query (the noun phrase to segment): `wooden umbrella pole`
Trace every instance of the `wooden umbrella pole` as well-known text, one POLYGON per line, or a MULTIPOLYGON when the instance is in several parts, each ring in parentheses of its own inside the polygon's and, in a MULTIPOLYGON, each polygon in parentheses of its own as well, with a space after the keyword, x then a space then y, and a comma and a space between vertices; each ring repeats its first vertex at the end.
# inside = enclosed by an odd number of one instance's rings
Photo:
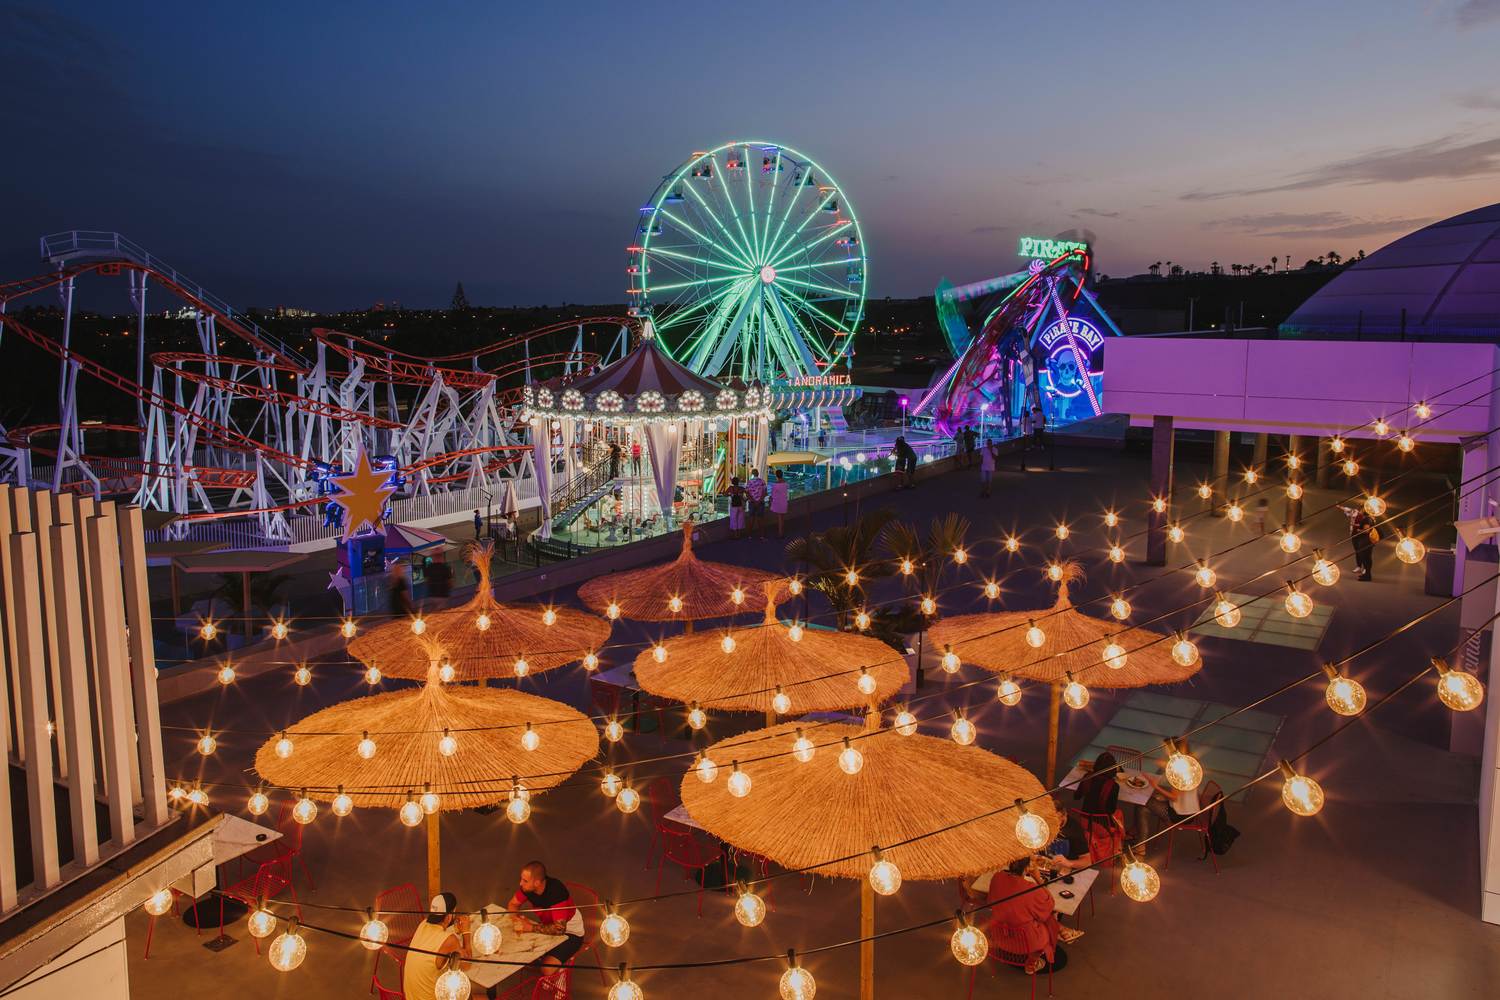
POLYGON ((435 811, 429 815, 426 823, 427 833, 427 871, 428 897, 432 898, 442 891, 441 878, 440 843, 440 821, 441 811, 435 811))
POLYGON ((1044 784, 1050 788, 1054 784, 1058 743, 1061 687, 1057 682, 1050 685, 1048 727, 1045 778, 1044 784))
POLYGON ((874 970, 875 896, 873 888, 868 878, 860 879, 861 891, 860 924, 860 1000, 874 1000, 874 970))

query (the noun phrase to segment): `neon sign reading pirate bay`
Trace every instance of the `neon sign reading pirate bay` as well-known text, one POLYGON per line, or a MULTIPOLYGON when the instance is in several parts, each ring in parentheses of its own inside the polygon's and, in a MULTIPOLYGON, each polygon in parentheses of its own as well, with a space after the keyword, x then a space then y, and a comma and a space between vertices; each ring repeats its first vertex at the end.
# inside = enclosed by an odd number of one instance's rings
POLYGON ((1052 260, 1074 250, 1087 252, 1089 244, 1082 242, 1059 240, 1028 236, 1022 236, 1019 241, 1018 256, 1047 260, 1052 260))

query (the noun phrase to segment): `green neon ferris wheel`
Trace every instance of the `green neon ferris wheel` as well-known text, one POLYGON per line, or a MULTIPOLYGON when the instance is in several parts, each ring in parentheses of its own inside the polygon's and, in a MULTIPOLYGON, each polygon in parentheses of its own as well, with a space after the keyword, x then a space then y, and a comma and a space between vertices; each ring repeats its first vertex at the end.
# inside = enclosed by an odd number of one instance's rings
POLYGON ((768 384, 826 374, 852 357, 854 337, 865 305, 866 261, 860 226, 843 191, 818 163, 789 147, 758 141, 737 141, 694 155, 664 179, 640 211, 629 255, 629 292, 633 308, 652 319, 658 341, 675 360, 706 376, 734 377, 768 384))

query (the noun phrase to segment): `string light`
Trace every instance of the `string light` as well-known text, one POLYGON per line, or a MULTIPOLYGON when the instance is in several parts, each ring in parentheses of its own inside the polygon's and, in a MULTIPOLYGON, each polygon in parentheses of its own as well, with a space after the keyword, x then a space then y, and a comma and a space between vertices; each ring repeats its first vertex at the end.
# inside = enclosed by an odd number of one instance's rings
POLYGON ((1048 579, 1053 582, 1061 582, 1064 572, 1063 568, 1057 561, 1049 564, 1046 570, 1046 574, 1048 579))
POLYGON ((1030 850, 1039 850, 1051 841, 1052 834, 1044 817, 1029 810, 1021 798, 1015 798, 1015 804, 1019 814, 1015 826, 1016 837, 1022 845, 1030 850))
POLYGON ((779 983, 779 990, 782 1000, 813 1000, 816 993, 816 983, 811 973, 796 963, 795 951, 788 951, 788 959, 792 966, 783 973, 779 983))
POLYGON ((211 641, 216 638, 218 631, 216 624, 211 621, 203 621, 200 626, 199 631, 200 638, 206 641, 211 641))
POLYGON ((800 595, 803 589, 803 582, 798 578, 791 578, 788 583, 788 588, 789 592, 792 596, 796 596, 800 595))
POLYGON ((459 958, 457 953, 451 953, 446 960, 444 971, 440 973, 434 985, 434 1000, 468 1000, 472 986, 467 974, 459 968, 459 958))
POLYGON ((217 741, 210 733, 206 733, 198 740, 196 748, 198 753, 203 756, 209 756, 213 754, 217 748, 217 741))
POLYGON ((607 771, 601 781, 601 791, 608 797, 612 798, 616 796, 623 784, 622 779, 612 771, 607 771))
POLYGON ((1387 502, 1382 498, 1374 494, 1368 495, 1363 504, 1365 511, 1373 517, 1378 517, 1384 514, 1388 508, 1387 502))
POLYGON ((1296 772, 1287 761, 1283 760, 1279 762, 1279 768, 1285 780, 1282 787, 1281 796, 1284 805, 1296 815, 1309 816, 1317 814, 1323 806, 1325 799, 1324 792, 1316 780, 1296 772))
POLYGON ((372 664, 365 670, 364 677, 366 683, 372 686, 377 685, 381 682, 382 676, 381 672, 378 667, 372 664))
POLYGON ((282 731, 273 747, 273 751, 278 758, 283 759, 287 759, 292 755, 294 747, 293 741, 282 731))
POLYGON ((1169 540, 1174 543, 1180 543, 1184 541, 1185 537, 1185 531, 1179 524, 1173 524, 1168 528, 1167 535, 1169 540))
POLYGON ((425 633, 426 629, 426 624, 425 619, 419 616, 413 619, 410 626, 412 633, 419 636, 425 633))
POLYGON ((1410 434, 1403 432, 1398 438, 1396 443, 1399 450, 1405 453, 1409 453, 1413 451, 1415 446, 1415 440, 1410 434))
POLYGON ((1089 699, 1089 693, 1085 685, 1075 679, 1070 671, 1066 673, 1068 681, 1063 691, 1063 700, 1071 709, 1080 710, 1085 707, 1089 699))
POLYGON ((977 737, 977 730, 974 723, 961 714, 959 714, 952 725, 950 731, 950 735, 954 742, 962 746, 972 745, 977 737))
POLYGON ((264 815, 268 811, 270 803, 269 797, 261 790, 258 789, 250 795, 247 801, 247 810, 251 815, 258 816, 264 815))
POLYGON ((1231 502, 1225 509, 1225 515, 1228 520, 1234 523, 1238 523, 1242 521, 1244 516, 1244 510, 1238 502, 1231 502))
POLYGON ((499 950, 502 940, 502 930, 500 926, 486 920, 480 923, 474 930, 471 936, 471 949, 477 957, 486 957, 495 953, 499 950))
POLYGON ((953 559, 956 564, 963 565, 968 561, 968 552, 961 546, 954 550, 953 555, 953 559))
POLYGON ((1125 865, 1121 868, 1120 879, 1121 890, 1129 899, 1139 902, 1148 902, 1156 897, 1160 889, 1160 877, 1153 867, 1136 857, 1132 848, 1127 845, 1124 849, 1125 865))
POLYGON ((1256 469, 1252 467, 1246 469, 1243 477, 1246 484, 1253 485, 1258 482, 1259 475, 1256 469))
POLYGON ((206 806, 209 801, 207 793, 200 787, 195 787, 189 792, 187 797, 189 802, 193 805, 198 806, 206 806))
POLYGON ((476 616, 475 625, 478 631, 485 632, 490 628, 492 623, 490 616, 486 613, 481 613, 476 616))
POLYGON ((299 932, 299 922, 295 917, 288 921, 287 930, 273 940, 268 950, 269 961, 273 968, 281 972, 289 972, 299 967, 305 959, 307 951, 306 941, 299 932))
POLYGON ((372 910, 367 908, 366 913, 367 920, 361 928, 359 934, 359 942, 366 950, 377 951, 389 941, 389 929, 386 923, 376 918, 372 910))
POLYGON ((1279 546, 1282 551, 1288 554, 1293 554, 1300 550, 1302 543, 1300 536, 1294 531, 1289 528, 1283 532, 1278 541, 1279 546))
POLYGON ((152 893, 143 903, 143 910, 152 916, 161 916, 170 910, 173 898, 170 888, 163 888, 152 893))
POLYGON ((919 727, 915 715, 908 710, 903 708, 895 716, 893 722, 893 728, 899 735, 906 736, 913 735, 919 727))
POLYGON ((1437 689, 1439 700, 1450 709, 1456 711, 1469 711, 1478 707, 1484 699, 1484 688, 1481 682, 1472 674, 1460 669, 1450 667, 1443 659, 1435 657, 1430 661, 1439 674, 1437 689))
POLYGON ((732 761, 732 771, 726 783, 727 789, 732 796, 742 798, 748 795, 752 786, 752 781, 749 775, 739 769, 738 761, 732 761))
POLYGON ((284 640, 288 637, 289 631, 288 625, 284 622, 280 620, 275 620, 270 629, 271 636, 278 641, 284 640))
POLYGON ((1197 646, 1183 634, 1179 632, 1171 650, 1171 655, 1174 661, 1185 667, 1191 666, 1198 662, 1199 656, 1199 651, 1197 646))
POLYGON ((234 682, 236 678, 236 672, 233 666, 229 662, 222 665, 217 673, 217 679, 220 684, 224 686, 228 686, 234 682))
POLYGON ((1324 664, 1323 669, 1329 681, 1325 689, 1325 699, 1330 708, 1336 713, 1343 716, 1356 716, 1365 708, 1367 697, 1364 687, 1356 680, 1341 673, 1331 664, 1324 664))
POLYGON ((1118 620, 1124 620, 1128 618, 1131 612, 1131 605, 1122 595, 1116 595, 1111 602, 1110 611, 1112 616, 1118 620))
POLYGON ((1164 769, 1165 776, 1173 788, 1183 791, 1187 791, 1197 788, 1203 779, 1203 769, 1200 762, 1186 750, 1184 746, 1176 741, 1170 739, 1166 741, 1168 755, 1164 769))
POLYGON ((445 757, 451 757, 455 755, 458 749, 458 742, 449 729, 445 728, 442 736, 438 742, 438 749, 441 755, 445 757))
POLYGON ((983 964, 989 956, 989 941, 984 932, 974 925, 959 910, 957 927, 950 940, 950 948, 955 958, 964 966, 971 967, 983 964))
POLYGON ((902 883, 902 875, 898 866, 893 862, 883 856, 880 847, 871 848, 874 861, 868 873, 868 880, 871 887, 877 894, 885 896, 895 895, 902 883))
POLYGON ((608 990, 607 1000, 644 1000, 644 993, 638 985, 628 978, 626 968, 622 963, 619 973, 620 978, 608 990))
POLYGON ((849 775, 854 775, 860 772, 864 764, 863 754, 853 746, 847 737, 843 739, 844 746, 838 757, 838 765, 843 772, 849 775))
POLYGON ((441 683, 452 683, 456 677, 456 670, 451 662, 444 662, 440 667, 438 673, 438 677, 441 683))
POLYGON ((687 713, 686 719, 688 726, 695 731, 701 730, 706 727, 707 718, 706 713, 694 702, 687 713))
POLYGON ((1070 532, 1068 526, 1064 523, 1059 523, 1055 528, 1056 537, 1060 540, 1066 540, 1069 536, 1070 532))
POLYGON ((364 731, 361 739, 357 745, 357 753, 359 757, 365 760, 370 760, 377 754, 377 744, 369 735, 368 731, 364 731))
POLYGON ((641 800, 640 793, 627 784, 619 792, 615 799, 616 806, 622 813, 631 814, 638 810, 641 800))
POLYGON ((599 936, 602 943, 609 947, 620 947, 627 941, 630 935, 630 926, 628 920, 614 908, 613 903, 607 903, 608 910, 599 927, 599 936))
POLYGON ((1285 609, 1290 616, 1300 619, 1308 617, 1314 609, 1314 603, 1309 595, 1289 582, 1287 595, 1284 602, 1285 609))
POLYGON ((900 571, 902 575, 911 575, 914 570, 914 562, 909 558, 902 558, 900 565, 900 571))
POLYGON ((706 784, 711 783, 716 779, 718 772, 718 765, 704 753, 700 752, 699 757, 694 767, 694 772, 700 781, 706 784))
POLYGON ((999 680, 997 691, 997 700, 1007 707, 1014 707, 1022 699, 1022 690, 1019 684, 1013 679, 1009 677, 1004 677, 999 680))
POLYGON ((624 731, 623 725, 616 719, 611 719, 606 724, 603 730, 603 734, 606 740, 610 742, 617 743, 623 739, 624 731))
POLYGON ((542 617, 543 624, 548 627, 555 625, 558 617, 556 611, 549 607, 544 610, 542 617))
POLYGON ((1108 557, 1112 563, 1120 563, 1124 561, 1126 553, 1123 547, 1117 543, 1112 543, 1108 552, 1108 557))
POLYGON ((540 744, 540 735, 533 727, 531 722, 527 721, 520 739, 520 744, 523 750, 530 752, 536 750, 540 744))
POLYGON ((1304 489, 1300 483, 1294 481, 1287 484, 1285 491, 1289 500, 1298 500, 1302 498, 1304 494, 1304 489))
POLYGON ((1106 511, 1103 518, 1104 522, 1107 527, 1114 528, 1118 526, 1121 521, 1117 512, 1111 509, 1106 511))
POLYGON ((1201 500, 1211 500, 1213 493, 1212 487, 1209 483, 1205 482, 1199 485, 1197 489, 1197 493, 1201 500))
POLYGON ((876 678, 869 673, 867 668, 861 666, 859 675, 856 682, 856 687, 861 694, 868 695, 874 694, 877 688, 876 678))
POLYGON ((1333 453, 1338 454, 1343 453, 1345 446, 1345 441, 1339 436, 1334 436, 1329 443, 1330 449, 1333 453))
POLYGON ((353 798, 346 793, 343 786, 339 784, 337 792, 331 803, 331 810, 335 816, 342 818, 346 817, 352 813, 354 806, 353 798))
POLYGON ((663 643, 658 643, 653 646, 652 653, 653 659, 658 663, 662 663, 666 661, 667 657, 667 649, 663 643))
POLYGON ((307 796, 307 790, 303 789, 300 797, 294 806, 292 812, 293 819, 298 823, 304 825, 310 824, 315 819, 317 812, 317 804, 307 796))
MULTIPOLYGON (((530 666, 528 661, 522 656, 516 659, 513 665, 513 672, 515 676, 519 678, 527 676, 530 671, 530 666)), ((658 662, 665 657, 664 656, 658 657, 658 662)))
POLYGON ((606 615, 609 620, 617 620, 621 614, 621 608, 615 601, 611 601, 606 608, 606 615))
POLYGON ((952 649, 951 645, 946 645, 944 653, 941 660, 942 669, 946 672, 951 674, 959 672, 961 664, 960 658, 952 649))
POLYGON ((772 708, 775 713, 779 715, 788 714, 791 710, 791 699, 779 684, 775 690, 772 700, 772 708))
POLYGON ((746 927, 757 927, 764 921, 767 909, 765 902, 762 898, 742 885, 734 906, 734 914, 737 922, 746 927))
POLYGON ((1411 536, 1402 535, 1399 539, 1394 548, 1397 558, 1405 564, 1414 564, 1421 561, 1425 557, 1426 551, 1425 544, 1411 536))
POLYGON ((720 643, 722 651, 727 654, 732 653, 736 647, 736 642, 732 635, 725 633, 721 639, 720 643))
POLYGON ((415 827, 421 823, 423 819, 422 807, 416 802, 412 791, 407 791, 407 800, 398 811, 398 817, 401 823, 408 827, 415 827))
POLYGON ((669 599, 668 604, 669 610, 673 613, 680 613, 683 608, 683 602, 681 597, 674 595, 669 599))
POLYGON ((929 596, 924 596, 919 605, 922 615, 931 616, 936 613, 937 607, 935 600, 929 596))
POLYGON ((1115 641, 1112 640, 1103 647, 1102 654, 1102 660, 1109 668, 1118 670, 1126 665, 1127 653, 1124 647, 1115 641))
POLYGON ((264 939, 276 930, 277 918, 270 910, 265 907, 264 900, 260 899, 247 916, 247 931, 255 939, 264 939))
POLYGON ((586 671, 592 672, 597 670, 600 662, 598 657, 595 652, 591 651, 584 656, 582 661, 582 665, 586 671))
POLYGON ((1014 535, 1008 535, 1004 541, 1004 548, 1009 553, 1015 553, 1019 551, 1020 545, 1019 539, 1014 535))
POLYGON ((1381 438, 1386 437, 1390 432, 1390 428, 1388 422, 1382 417, 1375 421, 1373 425, 1374 433, 1381 438))
POLYGON ((300 665, 294 673, 293 679, 297 685, 305 687, 309 685, 312 679, 312 672, 306 663, 300 665))
POLYGON ((430 783, 424 783, 424 792, 418 799, 418 804, 425 815, 432 815, 439 811, 441 804, 439 794, 431 790, 430 783))
POLYGON ((168 791, 168 799, 175 802, 185 799, 187 795, 186 790, 180 785, 173 785, 168 791))
POLYGON ((998 599, 1000 595, 1000 586, 994 581, 987 581, 983 589, 984 596, 991 601, 998 599))
POLYGON ((1314 581, 1323 586, 1332 586, 1338 582, 1341 572, 1337 564, 1325 557, 1321 552, 1315 553, 1315 559, 1312 567, 1311 576, 1314 581))
POLYGON ((1213 588, 1217 580, 1216 574, 1214 570, 1205 564, 1201 564, 1195 573, 1195 579, 1198 585, 1205 589, 1213 588))
POLYGON ((345 618, 340 625, 340 632, 343 638, 348 639, 354 638, 357 632, 357 623, 351 618, 345 618))
POLYGON ((1430 417, 1432 412, 1430 406, 1425 402, 1419 402, 1415 405, 1414 410, 1417 416, 1422 420, 1426 420, 1430 417))
POLYGON ((848 586, 853 587, 859 583, 859 574, 855 569, 851 568, 845 574, 845 581, 848 586))
POLYGON ((1165 513, 1167 509, 1167 502, 1165 498, 1161 497, 1155 497, 1151 502, 1151 506, 1153 511, 1158 514, 1165 513))
POLYGON ((1040 627, 1036 625, 1034 619, 1029 621, 1029 627, 1024 635, 1024 639, 1027 644, 1033 648, 1040 648, 1045 644, 1046 640, 1045 632, 1040 627))
POLYGON ((793 756, 798 762, 805 763, 809 762, 813 759, 816 748, 812 741, 804 736, 803 731, 800 727, 795 730, 795 739, 793 743, 793 756))
POLYGON ((1359 464, 1354 459, 1350 458, 1345 460, 1342 464, 1342 471, 1348 477, 1353 477, 1358 475, 1359 471, 1359 464))
POLYGON ((863 609, 855 614, 855 623, 857 628, 861 631, 865 631, 869 629, 871 624, 871 617, 868 612, 863 609))
POLYGON ((1302 461, 1299 455, 1294 452, 1286 454, 1286 462, 1288 469, 1296 471, 1301 468, 1302 461))
POLYGON ((1216 600, 1213 610, 1215 621, 1221 627, 1228 629, 1233 628, 1241 621, 1242 615, 1241 608, 1229 601, 1221 592, 1216 595, 1216 600))

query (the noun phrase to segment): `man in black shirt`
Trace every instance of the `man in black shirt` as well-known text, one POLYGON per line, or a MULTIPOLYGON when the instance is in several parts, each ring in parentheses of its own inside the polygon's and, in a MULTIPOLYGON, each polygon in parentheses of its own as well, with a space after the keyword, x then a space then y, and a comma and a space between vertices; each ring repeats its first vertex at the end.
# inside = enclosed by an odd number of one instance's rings
POLYGON ((583 937, 568 933, 567 926, 577 912, 565 883, 548 875, 544 863, 532 860, 521 868, 518 890, 506 907, 513 915, 513 927, 518 932, 532 932, 559 936, 559 942, 541 958, 543 966, 555 967, 568 963, 583 945, 583 937))

